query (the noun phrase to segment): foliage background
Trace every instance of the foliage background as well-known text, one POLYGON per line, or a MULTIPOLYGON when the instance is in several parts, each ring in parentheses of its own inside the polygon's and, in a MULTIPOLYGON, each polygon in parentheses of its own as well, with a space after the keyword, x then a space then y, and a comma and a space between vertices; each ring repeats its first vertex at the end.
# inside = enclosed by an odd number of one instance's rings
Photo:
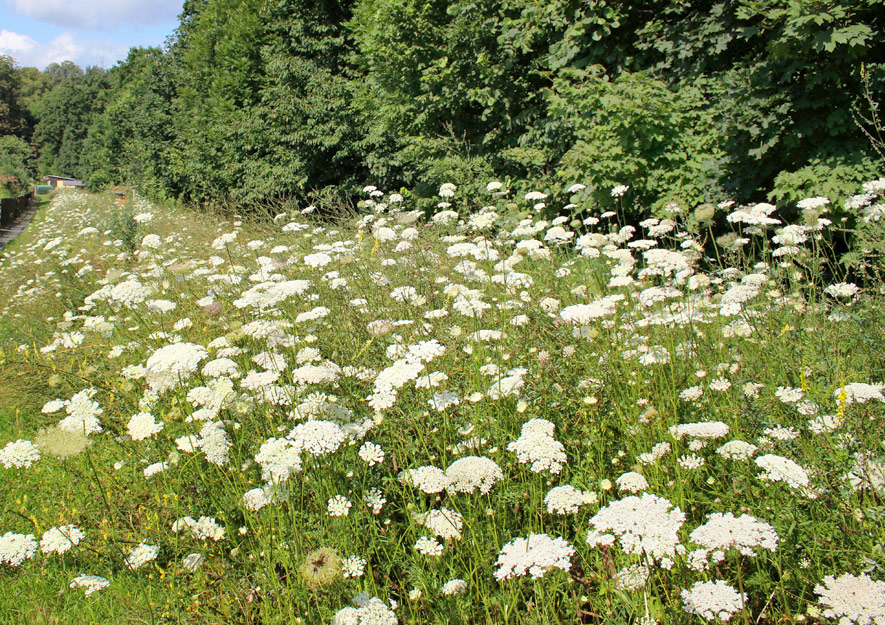
POLYGON ((605 203, 612 184, 631 184, 637 205, 652 210, 673 202, 689 205, 724 199, 790 201, 854 186, 874 175, 881 163, 851 111, 876 105, 883 87, 883 19, 878 0, 577 1, 490 0, 486 2, 428 0, 187 0, 177 30, 163 49, 133 49, 127 59, 108 71, 56 63, 43 70, 16 67, 9 57, 0 61, 0 136, 15 136, 30 145, 27 167, 31 177, 52 173, 80 177, 96 188, 127 181, 153 196, 195 202, 265 203, 283 198, 339 203, 367 183, 393 189, 406 186, 427 197, 444 181, 472 179, 482 183, 489 176, 588 184, 587 194, 605 203), (865 102, 863 70, 872 101, 865 102))

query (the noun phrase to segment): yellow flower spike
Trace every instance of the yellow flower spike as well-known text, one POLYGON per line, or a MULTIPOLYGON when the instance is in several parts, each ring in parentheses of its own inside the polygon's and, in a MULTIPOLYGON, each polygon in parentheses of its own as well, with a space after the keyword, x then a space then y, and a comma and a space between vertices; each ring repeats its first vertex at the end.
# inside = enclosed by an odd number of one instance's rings
POLYGON ((845 414, 845 409, 847 398, 847 393, 843 384, 840 388, 840 393, 838 399, 838 406, 836 416, 836 420, 837 424, 841 425, 843 423, 845 414))
POLYGON ((361 349, 358 353, 356 357, 359 358, 374 341, 375 337, 371 337, 361 349))
POLYGON ((374 255, 378 249, 380 244, 379 240, 376 239, 371 251, 370 256, 374 256, 374 255))
POLYGON ((805 369, 804 364, 800 371, 800 389, 803 393, 807 391, 806 378, 805 373, 805 369))

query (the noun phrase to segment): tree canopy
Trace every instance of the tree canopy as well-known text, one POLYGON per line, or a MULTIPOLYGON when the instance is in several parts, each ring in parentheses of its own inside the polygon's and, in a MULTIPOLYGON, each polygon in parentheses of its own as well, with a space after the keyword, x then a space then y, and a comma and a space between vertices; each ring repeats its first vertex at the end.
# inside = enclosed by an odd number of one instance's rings
POLYGON ((368 183, 392 189, 407 185, 428 196, 443 182, 455 179, 482 182, 491 176, 587 184, 586 194, 603 203, 614 184, 631 184, 644 211, 674 202, 690 205, 730 198, 787 200, 869 177, 882 163, 852 112, 869 106, 863 90, 877 99, 885 82, 884 25, 879 0, 710 0, 702 1, 456 0, 187 0, 177 30, 164 48, 133 49, 125 61, 107 71, 66 62, 37 71, 0 58, 0 135, 15 136, 31 145, 30 172, 79 176, 96 186, 128 181, 153 194, 195 202, 234 200, 246 204, 285 198, 345 197, 368 183))

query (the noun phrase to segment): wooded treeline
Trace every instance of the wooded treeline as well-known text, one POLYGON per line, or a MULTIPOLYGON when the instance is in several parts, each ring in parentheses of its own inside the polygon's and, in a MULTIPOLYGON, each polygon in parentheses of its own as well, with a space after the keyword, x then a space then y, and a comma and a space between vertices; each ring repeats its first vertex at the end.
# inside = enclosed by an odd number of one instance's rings
POLYGON ((43 72, 0 63, 0 159, 16 161, 32 175, 51 173, 80 177, 94 188, 128 181, 150 194, 195 202, 229 200, 242 204, 293 197, 316 201, 350 195, 367 183, 390 191, 405 186, 430 196, 442 182, 483 185, 490 179, 532 180, 534 187, 582 182, 602 202, 614 184, 631 184, 634 199, 650 210, 674 201, 686 206, 727 198, 788 200, 856 184, 878 174, 883 163, 851 111, 869 112, 864 83, 876 100, 885 84, 884 14, 880 0, 812 0, 636 1, 602 0, 187 0, 177 30, 164 49, 132 49, 127 59, 109 70, 55 64, 43 72))

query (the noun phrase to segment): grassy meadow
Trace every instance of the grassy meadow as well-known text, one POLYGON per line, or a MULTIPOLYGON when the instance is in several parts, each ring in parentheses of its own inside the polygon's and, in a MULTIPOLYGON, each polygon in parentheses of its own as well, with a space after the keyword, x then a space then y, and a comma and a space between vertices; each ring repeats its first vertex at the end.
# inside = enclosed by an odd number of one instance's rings
MULTIPOLYGON (((166 207, 137 198, 120 207, 103 195, 59 192, 0 258, 0 623, 329 624, 338 625, 552 623, 885 623, 885 390, 885 292, 881 283, 885 178, 840 201, 812 197, 794 206, 670 206, 657 218, 626 227, 620 210, 598 214, 581 202, 580 187, 518 194, 495 182, 479 197, 465 197, 454 184, 442 185, 436 214, 414 210, 411 197, 367 187, 358 211, 330 222, 308 208, 285 207, 260 219, 166 207)), ((632 189, 617 186, 611 193, 626 205, 632 189)))

